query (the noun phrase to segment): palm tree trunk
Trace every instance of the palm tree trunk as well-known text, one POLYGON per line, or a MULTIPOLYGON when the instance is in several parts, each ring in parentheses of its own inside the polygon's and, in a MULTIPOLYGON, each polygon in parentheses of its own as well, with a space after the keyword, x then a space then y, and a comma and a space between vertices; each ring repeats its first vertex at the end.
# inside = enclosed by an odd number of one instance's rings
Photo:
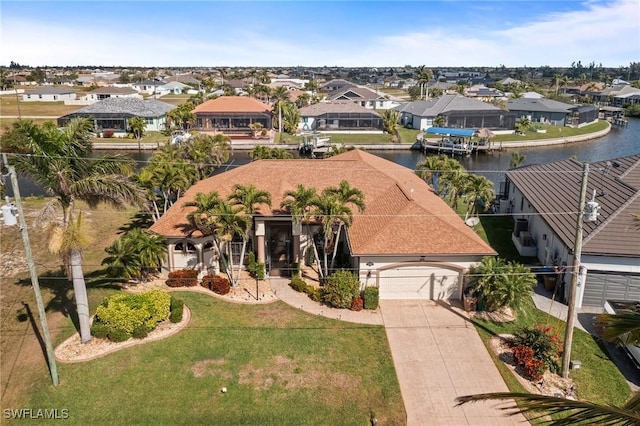
POLYGON ((324 250, 323 248, 324 256, 324 273, 326 277, 328 274, 328 254, 327 252, 329 240, 327 235, 325 235, 324 242, 324 250))
POLYGON ((72 249, 70 255, 70 259, 72 278, 80 329, 81 343, 85 344, 91 341, 89 308, 86 285, 82 268, 82 259, 81 252, 76 249, 72 249))
POLYGON ((337 253, 339 238, 340 240, 341 231, 343 224, 341 223, 340 222, 339 227, 337 233, 335 237, 334 247, 332 255, 331 263, 330 268, 333 269, 335 265, 335 261, 337 253))
POLYGON ((243 242, 240 257, 237 276, 236 283, 239 282, 241 274, 242 267, 243 267, 245 251, 246 251, 247 239, 243 237, 243 242))
POLYGON ((234 267, 232 253, 232 246, 231 242, 225 242, 226 250, 228 258, 228 264, 226 264, 226 260, 223 261, 226 265, 227 276, 228 276, 231 284, 234 288, 237 287, 237 283, 235 278, 234 271, 233 272, 234 267))

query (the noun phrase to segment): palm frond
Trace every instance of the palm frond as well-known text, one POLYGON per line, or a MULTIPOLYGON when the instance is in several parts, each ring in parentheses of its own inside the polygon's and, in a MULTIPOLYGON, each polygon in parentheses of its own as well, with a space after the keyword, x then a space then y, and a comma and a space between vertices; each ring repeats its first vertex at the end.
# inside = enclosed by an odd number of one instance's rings
POLYGON ((518 403, 500 408, 504 410, 515 410, 508 413, 508 415, 531 412, 541 414, 535 418, 540 418, 546 415, 563 413, 568 415, 562 419, 552 420, 546 423, 551 426, 566 426, 583 424, 612 425, 640 425, 640 413, 623 408, 596 404, 590 402, 573 400, 544 395, 521 393, 498 392, 463 396, 456 398, 457 406, 472 402, 491 400, 513 400, 518 403))
POLYGON ((623 312, 618 314, 601 314, 596 317, 595 325, 599 336, 605 340, 609 341, 613 341, 619 338, 624 344, 635 344, 640 343, 640 312, 623 312))

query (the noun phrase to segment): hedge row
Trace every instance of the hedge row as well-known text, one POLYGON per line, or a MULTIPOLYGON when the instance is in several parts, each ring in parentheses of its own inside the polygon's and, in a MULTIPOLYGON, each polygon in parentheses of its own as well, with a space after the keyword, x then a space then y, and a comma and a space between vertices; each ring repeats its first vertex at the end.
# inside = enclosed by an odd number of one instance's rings
POLYGON ((356 276, 351 273, 346 271, 339 271, 339 273, 335 273, 328 277, 324 287, 320 288, 309 285, 299 276, 294 276, 289 285, 296 291, 306 293, 313 300, 317 302, 324 302, 333 307, 344 308, 348 308, 355 311, 359 311, 363 309, 373 310, 377 308, 379 303, 379 292, 377 287, 367 287, 359 294, 359 283, 356 276))

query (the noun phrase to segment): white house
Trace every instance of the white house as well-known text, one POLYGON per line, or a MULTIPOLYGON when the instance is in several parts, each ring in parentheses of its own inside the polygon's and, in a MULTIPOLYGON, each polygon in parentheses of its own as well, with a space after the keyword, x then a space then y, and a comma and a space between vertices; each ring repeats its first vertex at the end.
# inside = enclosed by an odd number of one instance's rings
POLYGON ((44 87, 26 91, 22 95, 22 101, 29 102, 35 101, 42 102, 58 102, 68 100, 75 100, 77 96, 75 92, 67 88, 57 87, 44 87))

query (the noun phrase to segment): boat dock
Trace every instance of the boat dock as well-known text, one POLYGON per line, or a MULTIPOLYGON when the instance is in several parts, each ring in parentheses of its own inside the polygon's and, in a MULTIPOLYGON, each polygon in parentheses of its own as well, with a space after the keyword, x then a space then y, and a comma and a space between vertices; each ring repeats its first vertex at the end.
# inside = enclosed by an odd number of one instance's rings
POLYGON ((489 140, 490 135, 484 136, 480 136, 478 131, 474 129, 464 129, 450 128, 430 127, 423 134, 419 135, 418 141, 420 150, 425 154, 429 151, 440 153, 445 153, 455 155, 468 155, 474 152, 489 151, 493 149, 489 140), (430 140, 426 138, 427 134, 441 135, 441 140, 430 140), (471 139, 478 136, 480 139, 475 141, 471 139))

